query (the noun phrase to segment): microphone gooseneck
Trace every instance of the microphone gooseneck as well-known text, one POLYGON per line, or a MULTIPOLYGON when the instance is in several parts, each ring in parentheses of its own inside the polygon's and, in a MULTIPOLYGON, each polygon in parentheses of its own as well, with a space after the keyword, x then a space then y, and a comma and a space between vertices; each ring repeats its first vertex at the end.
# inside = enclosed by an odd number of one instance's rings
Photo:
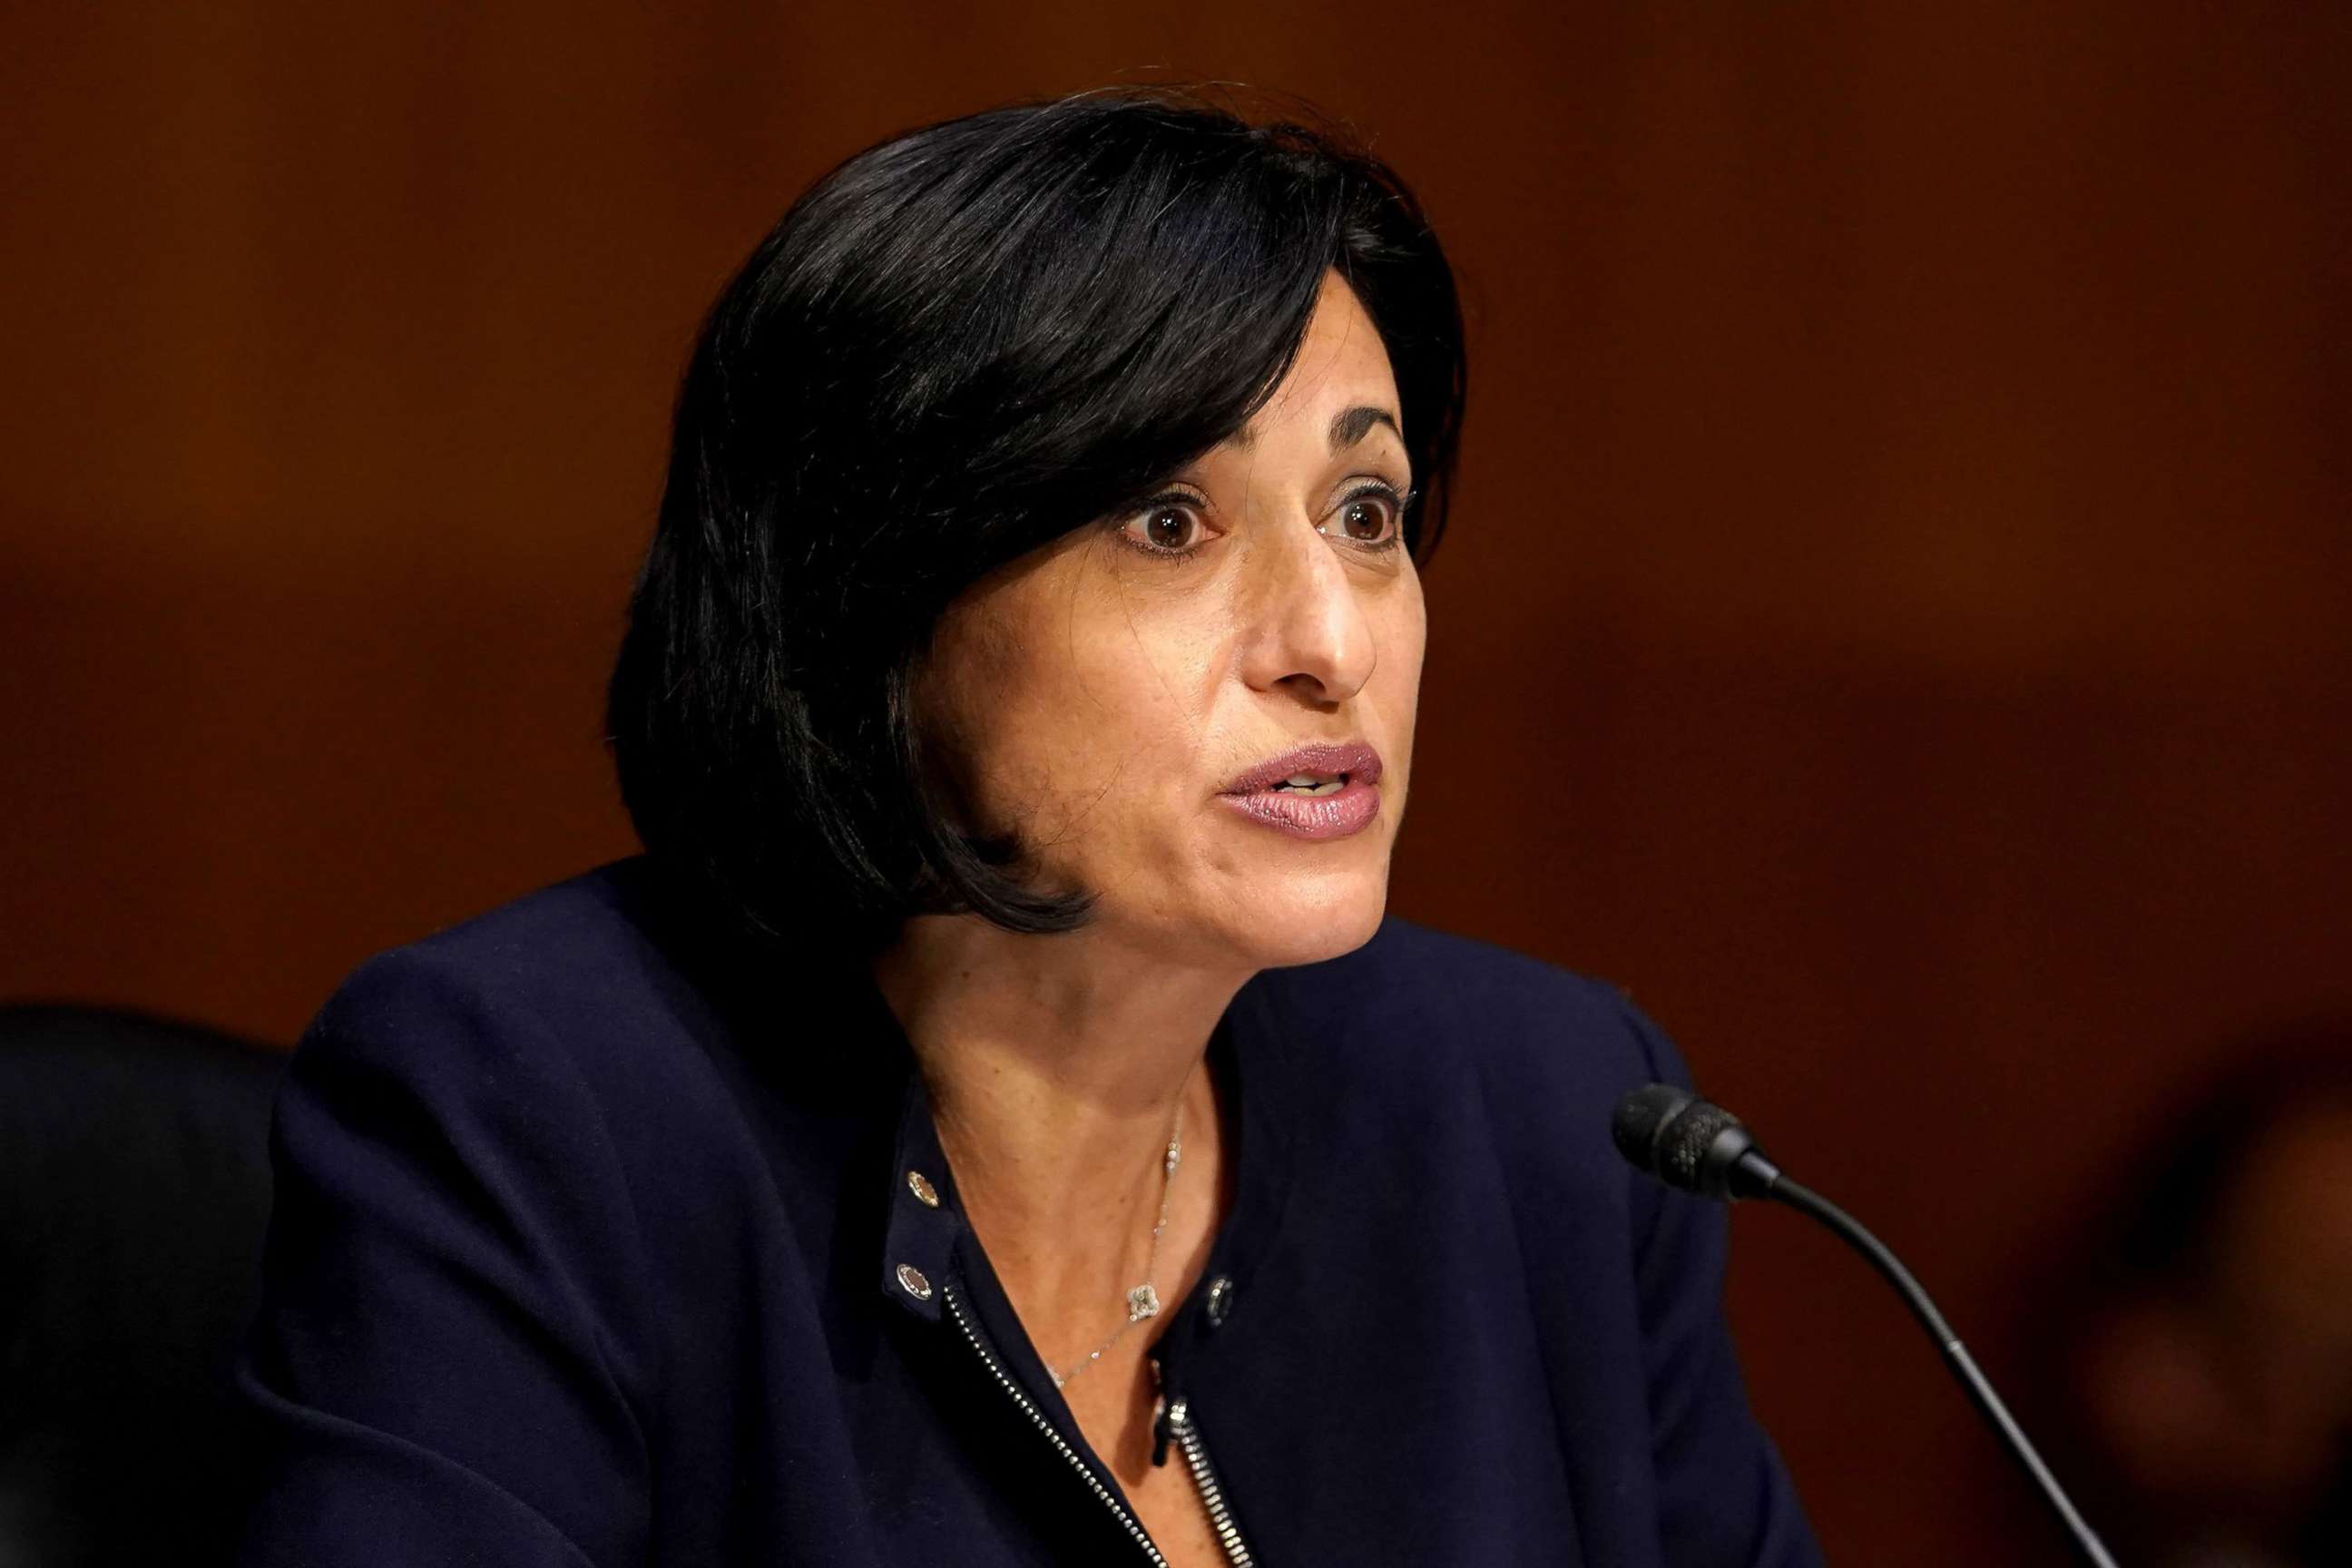
POLYGON ((1861 1224, 1826 1199, 1788 1178, 1762 1152, 1742 1121, 1722 1108, 1673 1085, 1654 1083, 1625 1093, 1615 1108, 1610 1131, 1616 1148, 1634 1167, 1680 1191, 1725 1201, 1758 1196, 1780 1203, 1823 1225, 1860 1254, 1893 1286, 1930 1337, 1981 1415, 2037 1487, 2084 1561, 2099 1568, 2116 1568, 2113 1558, 2081 1515, 1933 1301, 1901 1261, 1861 1224))

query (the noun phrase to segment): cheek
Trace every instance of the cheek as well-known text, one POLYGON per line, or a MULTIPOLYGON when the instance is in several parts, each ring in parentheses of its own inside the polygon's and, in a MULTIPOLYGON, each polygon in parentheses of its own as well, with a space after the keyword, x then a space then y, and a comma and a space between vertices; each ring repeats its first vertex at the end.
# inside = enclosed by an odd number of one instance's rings
POLYGON ((1423 603, 1417 592, 1412 595, 1408 604, 1401 607, 1388 640, 1388 647, 1398 656, 1395 660, 1400 683, 1409 694, 1417 692, 1426 647, 1427 631, 1423 603))
MULTIPOLYGON (((1388 606, 1379 630, 1381 655, 1372 680, 1379 688, 1374 700, 1402 748, 1408 750, 1413 731, 1427 638, 1425 610, 1417 581, 1403 584, 1394 605, 1388 606)), ((1397 761, 1401 766, 1407 759, 1402 756, 1397 761)))
POLYGON ((1107 815, 1126 817, 1160 814, 1205 784, 1208 710, 1220 664, 1220 647, 1202 628, 1156 625, 1139 616, 1097 626, 1092 637, 1079 637, 1061 684, 1068 705, 1063 721, 1072 768, 1071 784, 1103 798, 1107 815))
POLYGON ((992 657, 967 664, 956 683, 981 810, 996 821, 1018 826, 1033 842, 1075 855, 1131 836, 1150 836, 1202 778, 1204 692, 1213 682, 1218 647, 1196 627, 1163 626, 1110 602, 1064 602, 1057 616, 1034 623, 1034 637, 996 639, 992 657))
POLYGON ((963 616, 934 641, 933 726, 954 761, 953 770, 967 813, 977 820, 970 825, 994 833, 1032 830, 1041 803, 1066 768, 1071 704, 1060 684, 1047 639, 1033 634, 1034 616, 1020 615, 1029 595, 1007 593, 963 616))

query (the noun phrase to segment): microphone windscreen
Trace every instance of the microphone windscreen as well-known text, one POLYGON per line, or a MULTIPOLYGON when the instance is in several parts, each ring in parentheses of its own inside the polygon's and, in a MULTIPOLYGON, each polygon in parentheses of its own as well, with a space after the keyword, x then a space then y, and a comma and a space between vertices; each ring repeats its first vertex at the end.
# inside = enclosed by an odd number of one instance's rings
POLYGON ((1715 1197, 1727 1196, 1727 1178, 1732 1163, 1753 1146, 1738 1119, 1723 1108, 1672 1085, 1654 1083, 1628 1092, 1620 1100, 1612 1117, 1612 1136, 1620 1152, 1637 1168, 1678 1189, 1715 1197), (1728 1130, 1741 1135, 1718 1149, 1717 1141, 1728 1130))
POLYGON ((1656 1144, 1656 1173, 1669 1184, 1685 1191, 1723 1196, 1720 1176, 1711 1184, 1706 1178, 1705 1162, 1720 1133, 1743 1127, 1737 1117, 1710 1101, 1696 1099, 1663 1128, 1656 1144))
POLYGON ((1658 1137, 1665 1124, 1696 1098, 1689 1093, 1668 1084, 1654 1083, 1627 1092, 1618 1102, 1612 1119, 1612 1139, 1623 1157, 1642 1171, 1656 1174, 1658 1137))

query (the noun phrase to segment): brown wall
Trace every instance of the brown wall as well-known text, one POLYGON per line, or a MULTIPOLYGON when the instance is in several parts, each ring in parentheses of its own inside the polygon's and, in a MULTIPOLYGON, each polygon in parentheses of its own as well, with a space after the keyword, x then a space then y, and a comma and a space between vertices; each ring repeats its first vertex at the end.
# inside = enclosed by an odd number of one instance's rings
MULTIPOLYGON (((2244 1026, 2349 1002, 2352 554, 2346 163, 2352 10, 2332 5, 1453 5, 1028 6, 988 17, 911 6, 579 8, 537 0, 478 16, 461 7, 18 7, 0 64, 8 222, 0 414, 0 996, 79 996, 163 1008, 286 1039, 360 956, 631 847, 597 741, 599 685, 656 492, 668 394, 699 309, 796 188, 886 131, 999 100, 1172 71, 1290 89, 1354 119, 1419 185, 1455 253, 1475 309, 1474 405, 1458 528, 1429 576, 1434 626, 1399 910, 1624 981, 1790 1163, 1881 1223, 1998 1373, 2021 1365, 2022 1268, 2149 1108, 2244 1026)), ((1733 1300, 1754 1386, 1838 1561, 1960 1565, 2028 1559, 2039 1525, 1901 1312, 1853 1263, 1780 1214, 1741 1211, 1733 1300)))

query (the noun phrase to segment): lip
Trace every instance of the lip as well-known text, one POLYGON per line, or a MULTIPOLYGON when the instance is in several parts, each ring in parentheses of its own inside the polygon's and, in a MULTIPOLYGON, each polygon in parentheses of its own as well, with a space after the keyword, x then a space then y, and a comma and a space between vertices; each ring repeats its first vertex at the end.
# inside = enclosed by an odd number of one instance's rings
POLYGON ((1316 742, 1304 745, 1257 764, 1227 783, 1221 793, 1229 795, 1255 795, 1296 773, 1349 774, 1350 784, 1376 784, 1381 775, 1382 764, 1378 751, 1365 742, 1316 742))
POLYGON ((1265 762, 1239 775, 1220 795, 1242 816, 1289 837, 1317 840, 1345 837, 1364 830, 1379 816, 1381 795, 1376 785, 1382 767, 1377 752, 1365 742, 1308 744, 1265 762), (1281 780, 1300 773, 1346 776, 1341 789, 1327 796, 1304 795, 1272 787, 1281 780))

